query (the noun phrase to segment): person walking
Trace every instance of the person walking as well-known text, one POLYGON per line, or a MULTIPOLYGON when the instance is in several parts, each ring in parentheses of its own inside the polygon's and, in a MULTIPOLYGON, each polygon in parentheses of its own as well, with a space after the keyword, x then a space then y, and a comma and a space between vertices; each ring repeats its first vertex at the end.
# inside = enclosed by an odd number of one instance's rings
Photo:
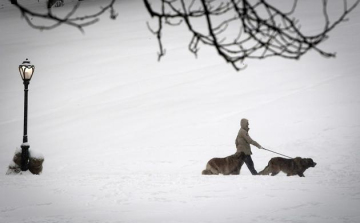
POLYGON ((262 146, 251 138, 249 135, 249 121, 246 119, 241 119, 240 124, 241 127, 236 138, 235 142, 237 150, 237 152, 243 152, 245 155, 244 161, 253 176, 258 174, 256 170, 255 169, 253 161, 251 157, 252 153, 251 151, 250 144, 255 146, 260 149, 262 149, 262 146))

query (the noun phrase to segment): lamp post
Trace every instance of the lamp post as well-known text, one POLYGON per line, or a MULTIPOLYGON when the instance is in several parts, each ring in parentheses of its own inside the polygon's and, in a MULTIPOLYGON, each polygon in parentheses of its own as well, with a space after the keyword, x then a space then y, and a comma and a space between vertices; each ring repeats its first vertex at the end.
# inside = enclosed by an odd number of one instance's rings
POLYGON ((27 58, 20 66, 19 64, 19 70, 24 86, 24 115, 23 142, 21 146, 22 151, 21 158, 21 170, 23 171, 27 171, 28 169, 29 155, 29 148, 30 146, 28 142, 27 129, 27 123, 28 103, 28 86, 33 75, 35 68, 35 66, 30 64, 30 62, 27 58))

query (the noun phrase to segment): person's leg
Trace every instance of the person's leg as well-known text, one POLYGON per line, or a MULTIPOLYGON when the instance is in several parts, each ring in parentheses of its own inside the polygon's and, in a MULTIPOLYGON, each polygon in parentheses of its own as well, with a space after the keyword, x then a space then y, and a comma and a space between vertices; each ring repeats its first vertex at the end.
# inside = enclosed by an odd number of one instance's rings
POLYGON ((250 155, 246 155, 244 159, 244 161, 250 171, 252 175, 256 175, 258 174, 254 167, 254 164, 252 159, 250 155))

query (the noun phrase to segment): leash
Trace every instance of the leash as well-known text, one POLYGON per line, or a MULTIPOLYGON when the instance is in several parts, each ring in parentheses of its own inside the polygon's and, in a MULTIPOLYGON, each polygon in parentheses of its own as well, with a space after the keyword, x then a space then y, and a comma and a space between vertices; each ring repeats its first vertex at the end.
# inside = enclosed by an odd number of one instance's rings
POLYGON ((261 149, 263 149, 276 154, 283 156, 288 158, 293 159, 293 158, 280 153, 270 150, 263 148, 261 149))

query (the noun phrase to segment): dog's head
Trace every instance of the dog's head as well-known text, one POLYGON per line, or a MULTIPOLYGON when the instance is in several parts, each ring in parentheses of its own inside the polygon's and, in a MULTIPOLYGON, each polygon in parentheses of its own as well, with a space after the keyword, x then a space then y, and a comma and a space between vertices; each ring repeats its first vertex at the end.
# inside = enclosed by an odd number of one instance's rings
POLYGON ((303 158, 302 161, 303 166, 307 168, 312 167, 314 167, 318 164, 315 162, 310 158, 303 158))

